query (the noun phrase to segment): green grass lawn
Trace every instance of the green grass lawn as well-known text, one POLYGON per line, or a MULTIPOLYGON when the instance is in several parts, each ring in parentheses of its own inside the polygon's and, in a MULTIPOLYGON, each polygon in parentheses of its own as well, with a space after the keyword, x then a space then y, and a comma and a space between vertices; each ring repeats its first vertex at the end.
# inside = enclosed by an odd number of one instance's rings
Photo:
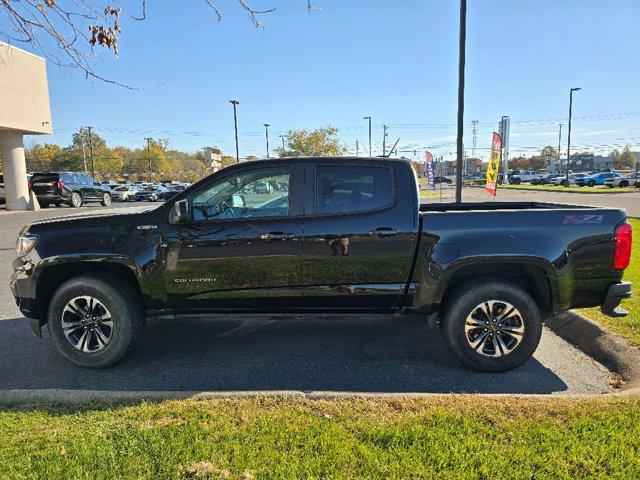
POLYGON ((613 193, 618 192, 631 193, 638 191, 634 188, 623 188, 617 187, 611 188, 602 186, 590 187, 567 187, 551 185, 541 185, 521 184, 519 185, 499 185, 498 189, 532 190, 536 191, 540 191, 563 192, 592 194, 613 193))
MULTIPOLYGON (((629 311, 629 316, 620 318, 611 318, 602 314, 599 309, 584 309, 578 311, 604 325, 613 331, 624 337, 633 345, 640 346, 640 297, 638 293, 634 293, 631 298, 623 301, 621 305, 629 311)), ((632 282, 635 291, 640 287, 640 264, 637 260, 640 249, 640 220, 636 219, 628 219, 633 227, 633 233, 632 256, 629 267, 625 270, 624 279, 632 282)))
POLYGON ((150 402, 132 405, 37 409, 0 409, 0 474, 1 478, 84 479, 128 478, 175 479, 191 478, 276 479, 328 478, 335 479, 439 478, 443 479, 498 478, 574 479, 579 478, 640 478, 640 399, 573 400, 561 399, 494 399, 470 395, 413 400, 323 401, 273 399, 150 402))

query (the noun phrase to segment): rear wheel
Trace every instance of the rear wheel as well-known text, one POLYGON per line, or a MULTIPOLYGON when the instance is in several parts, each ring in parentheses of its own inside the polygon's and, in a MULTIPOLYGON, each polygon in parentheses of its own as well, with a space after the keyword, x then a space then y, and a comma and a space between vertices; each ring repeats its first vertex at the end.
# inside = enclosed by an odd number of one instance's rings
POLYGON ((48 208, 50 206, 50 202, 46 201, 40 201, 39 204, 41 208, 48 208))
POLYGON ((107 193, 104 193, 102 196, 102 200, 101 202, 102 206, 110 206, 112 201, 112 200, 111 196, 107 193))
POLYGON ((590 187, 594 187, 596 184, 597 183, 593 180, 589 180, 587 183, 588 186, 590 187))
POLYGON ((50 303, 48 314, 48 328, 54 345, 58 352, 68 360, 78 366, 92 368, 99 368, 111 366, 135 349, 141 340, 146 322, 140 299, 133 289, 118 279, 107 274, 88 274, 75 277, 64 283, 55 293, 50 303))
MULTIPOLYGON (((627 187, 629 186, 629 182, 626 180, 622 180, 619 184, 619 186, 625 188, 623 187, 627 187)), ((613 188, 613 185, 612 186, 613 188)))
POLYGON ((489 280, 469 283, 452 293, 452 301, 444 308, 442 331, 446 344, 455 357, 466 367, 476 370, 488 372, 502 372, 518 367, 532 356, 537 347, 541 337, 542 327, 541 313, 534 299, 527 292, 516 285, 499 280, 489 280))
POLYGON ((78 208, 82 206, 83 200, 81 194, 77 192, 73 192, 70 197, 69 204, 71 207, 78 208))
POLYGON ((569 187, 569 181, 565 179, 561 181, 561 185, 564 187, 569 187))

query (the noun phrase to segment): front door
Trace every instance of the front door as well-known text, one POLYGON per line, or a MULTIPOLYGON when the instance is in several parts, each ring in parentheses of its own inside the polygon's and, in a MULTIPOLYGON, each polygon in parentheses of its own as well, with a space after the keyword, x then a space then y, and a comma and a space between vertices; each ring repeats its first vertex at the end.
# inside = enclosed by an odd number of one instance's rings
POLYGON ((191 220, 188 224, 169 225, 164 235, 166 245, 165 264, 165 288, 173 308, 188 311, 206 311, 225 310, 252 311, 297 308, 302 298, 301 284, 302 226, 301 185, 296 187, 298 180, 302 180, 303 166, 258 167, 219 177, 189 197, 191 220))
POLYGON ((407 280, 411 263, 417 225, 416 194, 411 193, 416 187, 405 166, 389 161, 368 162, 363 160, 350 164, 343 160, 328 160, 308 167, 305 203, 303 274, 305 307, 316 309, 350 309, 369 310, 390 309, 396 305, 407 280), (408 190, 398 195, 399 184, 408 190))

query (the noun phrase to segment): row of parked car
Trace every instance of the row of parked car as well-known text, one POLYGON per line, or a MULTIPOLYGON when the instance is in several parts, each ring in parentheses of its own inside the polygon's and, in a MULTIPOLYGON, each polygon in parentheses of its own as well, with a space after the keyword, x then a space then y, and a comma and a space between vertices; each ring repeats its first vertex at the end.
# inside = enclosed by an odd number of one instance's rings
MULTIPOLYGON (((148 183, 144 182, 100 182, 94 179, 90 174, 77 172, 38 172, 27 175, 29 189, 34 192, 41 207, 46 208, 52 205, 61 206, 66 205, 77 208, 86 203, 99 203, 105 206, 111 205, 112 201, 165 201, 186 188, 191 184, 176 182, 148 183)), ((0 203, 4 203, 4 182, 0 173, 0 203)))
POLYGON ((568 186, 575 185, 579 187, 588 186, 586 187, 605 186, 612 188, 615 187, 621 187, 640 186, 636 173, 622 174, 608 170, 606 171, 598 172, 576 173, 570 172, 567 179, 566 173, 559 173, 543 174, 532 171, 514 172, 509 175, 509 183, 514 184, 518 184, 527 182, 533 185, 545 185, 568 186))

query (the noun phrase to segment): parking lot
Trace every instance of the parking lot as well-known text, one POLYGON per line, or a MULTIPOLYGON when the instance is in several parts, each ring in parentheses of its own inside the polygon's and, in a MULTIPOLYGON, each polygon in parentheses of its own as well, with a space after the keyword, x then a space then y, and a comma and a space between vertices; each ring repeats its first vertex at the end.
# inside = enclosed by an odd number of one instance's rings
MULTIPOLYGON (((73 366, 54 353, 44 328, 44 339, 38 339, 31 334, 12 298, 8 285, 16 235, 24 223, 55 216, 108 210, 97 205, 79 208, 52 208, 36 212, 0 213, 0 333, 0 389, 74 389, 136 391, 142 390, 169 391, 301 390, 306 391, 525 393, 563 394, 599 393, 610 391, 610 374, 606 369, 546 329, 540 346, 533 359, 514 371, 501 374, 480 374, 460 367, 446 349, 437 331, 429 331, 421 318, 389 317, 372 319, 362 316, 329 316, 276 318, 252 316, 220 317, 150 321, 141 348, 118 366, 105 370, 84 370, 73 366)), ((594 201, 600 202, 604 199, 581 195, 561 194, 563 203, 594 201)), ((141 210, 154 204, 113 204, 109 210, 141 210)), ((517 197, 523 192, 505 192, 499 200, 517 197)), ((611 195, 619 199, 638 201, 627 196, 611 195)), ((465 200, 472 200, 475 193, 466 193, 465 200)), ((546 201, 556 201, 543 192, 546 201)))

